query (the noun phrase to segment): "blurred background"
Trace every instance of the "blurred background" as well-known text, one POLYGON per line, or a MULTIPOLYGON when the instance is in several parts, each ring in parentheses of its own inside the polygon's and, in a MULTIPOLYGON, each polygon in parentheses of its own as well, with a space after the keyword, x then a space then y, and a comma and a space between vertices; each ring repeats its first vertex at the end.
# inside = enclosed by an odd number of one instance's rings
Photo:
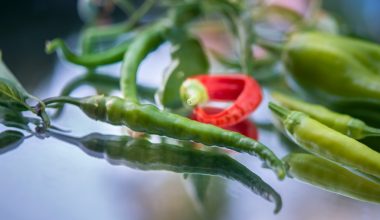
MULTIPOLYGON (((123 13, 116 8, 110 7, 104 7, 101 9, 87 6, 91 0, 25 0, 21 1, 5 1, 0 8, 0 47, 4 55, 4 60, 17 76, 23 74, 20 78, 21 83, 28 88, 32 88, 38 85, 40 77, 45 77, 51 75, 55 57, 47 55, 44 51, 44 46, 46 41, 57 37, 63 38, 79 32, 88 19, 94 16, 94 11, 103 10, 105 14, 112 12, 115 21, 124 19, 123 13), (81 15, 77 12, 81 10, 81 15)), ((332 1, 324 0, 322 5, 326 10, 336 16, 337 19, 348 25, 352 35, 380 42, 380 27, 377 22, 380 18, 380 2, 376 0, 364 0, 360 1, 352 0, 338 0, 332 1)), ((283 0, 268 0, 268 2, 281 2, 302 11, 302 6, 306 0, 285 1, 283 0)), ((140 5, 142 0, 131 0, 130 2, 135 5, 140 5)), ((103 0, 96 0, 95 2, 106 2, 103 0)))
MULTIPOLYGON (((248 156, 240 155, 236 158, 272 185, 283 197, 284 207, 279 215, 272 215, 273 206, 255 195, 238 183, 215 177, 208 188, 208 199, 202 206, 192 198, 191 187, 181 175, 167 172, 139 171, 127 167, 113 166, 103 160, 92 158, 70 145, 53 139, 43 140, 33 138, 25 143, 18 149, 0 156, 0 219, 22 220, 27 219, 48 219, 65 220, 87 219, 100 220, 111 219, 115 220, 176 219, 303 219, 380 219, 380 208, 376 205, 356 201, 321 190, 290 179, 280 182, 269 172, 260 167, 260 163, 248 156)), ((2 2, 0 9, 0 46, 4 61, 25 87, 41 98, 51 95, 58 95, 62 85, 85 70, 58 59, 56 55, 48 55, 44 52, 45 42, 56 37, 64 38, 71 46, 75 46, 79 33, 85 24, 94 16, 93 11, 101 10, 100 16, 112 13, 113 22, 125 19, 124 14, 111 6, 105 6, 98 8, 89 8, 86 0, 25 0, 2 2)), ((322 2, 325 9, 346 25, 351 35, 380 42, 380 0, 340 0, 330 1, 326 0, 322 2)), ((83 135, 95 130, 116 134, 122 132, 117 128, 85 119, 75 108, 66 108, 64 120, 56 121, 60 126, 72 128, 75 124, 74 134, 83 135), (77 122, 85 120, 83 124, 77 122)), ((150 70, 163 70, 169 61, 169 47, 163 46, 146 61, 141 71, 140 81, 158 85, 162 77, 157 74, 153 79, 149 74, 150 70)), ((282 157, 287 151, 280 147, 285 140, 271 131, 260 128, 260 139, 263 143, 274 147, 274 151, 282 157)), ((255 121, 266 124, 271 120, 264 109, 259 109, 259 113, 254 116, 255 121)), ((161 12, 158 7, 144 19, 152 19, 161 12)), ((291 5, 299 2, 297 7, 302 11, 302 1, 279 1, 291 5)), ((117 74, 120 65, 112 65, 106 70, 117 74)), ((76 94, 90 93, 91 89, 83 86, 76 94)), ((141 0, 129 1, 136 5, 141 5, 141 0)))

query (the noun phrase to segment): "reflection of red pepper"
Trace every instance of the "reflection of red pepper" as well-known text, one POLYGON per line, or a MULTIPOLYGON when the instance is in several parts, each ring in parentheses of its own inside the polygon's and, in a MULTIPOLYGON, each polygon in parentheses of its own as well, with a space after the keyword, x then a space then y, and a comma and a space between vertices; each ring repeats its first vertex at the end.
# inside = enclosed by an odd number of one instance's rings
POLYGON ((184 83, 181 89, 181 94, 188 104, 196 105, 208 99, 218 101, 233 101, 232 105, 220 112, 214 113, 208 113, 202 107, 198 106, 195 107, 193 112, 194 118, 198 121, 215 125, 221 127, 226 127, 234 125, 242 121, 248 117, 250 113, 254 111, 262 101, 262 93, 259 84, 251 77, 241 74, 231 74, 229 75, 200 75, 187 79, 184 83), (201 94, 205 92, 208 94, 201 94))
MULTIPOLYGON (((257 140, 258 138, 258 132, 256 127, 255 124, 248 119, 246 119, 234 125, 227 127, 223 127, 224 129, 234 131, 242 134, 250 138, 257 140)), ((207 114, 216 114, 222 111, 223 111, 223 109, 215 107, 205 107, 204 110, 207 114)), ((193 113, 190 117, 191 119, 196 120, 195 116, 193 113)))

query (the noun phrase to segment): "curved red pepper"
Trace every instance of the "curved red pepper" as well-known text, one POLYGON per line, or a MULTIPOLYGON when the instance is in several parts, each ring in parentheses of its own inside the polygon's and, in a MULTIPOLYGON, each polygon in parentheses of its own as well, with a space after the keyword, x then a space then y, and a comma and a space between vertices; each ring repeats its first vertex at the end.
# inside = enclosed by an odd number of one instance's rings
MULTIPOLYGON (((246 119, 234 125, 227 127, 223 127, 224 129, 237 132, 250 138, 257 140, 258 138, 258 131, 254 123, 249 120, 250 119, 246 119)), ((223 109, 215 107, 205 107, 204 110, 206 113, 211 114, 215 114, 219 113, 224 110, 223 109)), ((196 120, 195 116, 193 113, 190 117, 191 119, 196 120)))
POLYGON ((201 122, 215 125, 221 127, 226 127, 234 125, 244 120, 258 107, 262 100, 262 93, 259 85, 252 77, 241 74, 230 74, 228 75, 199 75, 191 78, 199 81, 206 89, 210 100, 221 101, 235 101, 232 105, 220 112, 216 113, 208 113, 202 107, 198 106, 194 108, 193 113, 196 120, 201 122))

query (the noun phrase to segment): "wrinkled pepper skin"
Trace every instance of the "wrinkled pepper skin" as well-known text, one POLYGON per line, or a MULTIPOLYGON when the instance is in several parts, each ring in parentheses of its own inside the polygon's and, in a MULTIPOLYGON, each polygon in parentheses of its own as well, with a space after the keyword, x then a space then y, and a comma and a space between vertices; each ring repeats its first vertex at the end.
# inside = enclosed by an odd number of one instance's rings
POLYGON ((363 102, 380 103, 380 61, 380 46, 375 44, 350 38, 314 32, 308 33, 301 33, 293 35, 287 43, 283 52, 283 60, 290 77, 292 86, 301 91, 306 93, 309 98, 313 98, 328 104, 340 102, 360 101, 363 102))

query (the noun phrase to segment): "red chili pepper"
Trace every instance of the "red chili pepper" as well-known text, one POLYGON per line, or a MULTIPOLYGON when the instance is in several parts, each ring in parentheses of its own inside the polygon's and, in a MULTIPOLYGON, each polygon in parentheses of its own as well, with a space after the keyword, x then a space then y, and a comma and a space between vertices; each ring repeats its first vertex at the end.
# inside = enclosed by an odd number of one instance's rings
POLYGON ((241 74, 231 74, 229 75, 200 75, 192 77, 186 80, 181 89, 181 93, 184 98, 192 101, 188 104, 196 105, 205 100, 208 95, 208 100, 223 101, 234 101, 232 105, 220 112, 216 113, 208 113, 201 106, 196 106, 193 111, 194 117, 198 121, 215 125, 221 127, 226 127, 234 125, 244 120, 258 107, 262 100, 262 93, 259 84, 251 77, 241 74), (202 94, 205 90, 208 94, 202 94))
MULTIPOLYGON (((250 119, 246 119, 232 126, 227 127, 223 127, 224 129, 237 132, 242 134, 250 138, 257 140, 258 138, 258 131, 254 123, 249 120, 250 119)), ((205 107, 204 110, 206 113, 211 114, 215 114, 220 112, 224 110, 223 109, 215 107, 205 107)), ((190 117, 191 119, 196 120, 194 113, 190 117)))

